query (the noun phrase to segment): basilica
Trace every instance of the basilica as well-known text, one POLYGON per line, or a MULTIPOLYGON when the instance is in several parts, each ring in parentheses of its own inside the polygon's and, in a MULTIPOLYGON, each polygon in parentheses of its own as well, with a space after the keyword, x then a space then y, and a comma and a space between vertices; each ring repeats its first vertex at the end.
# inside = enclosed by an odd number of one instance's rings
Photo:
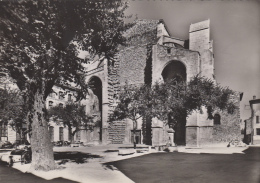
MULTIPOLYGON (((90 87, 90 92, 86 99, 82 100, 81 104, 86 106, 86 113, 94 116, 96 120, 96 124, 92 130, 83 127, 76 135, 74 139, 86 144, 129 144, 134 141, 133 128, 133 124, 129 118, 121 121, 109 121, 109 117, 112 113, 116 105, 117 97, 121 87, 127 83, 135 85, 146 84, 153 84, 156 82, 164 82, 178 75, 188 82, 194 76, 199 74, 215 81, 213 42, 210 38, 210 20, 206 20, 201 22, 191 24, 188 31, 189 39, 185 40, 170 35, 168 28, 163 20, 137 20, 134 25, 123 34, 126 39, 126 44, 119 47, 119 50, 114 59, 109 61, 103 58, 97 58, 86 65, 86 82, 90 87)), ((171 130, 163 121, 155 119, 139 119, 135 137, 135 141, 140 144, 145 144, 155 146, 163 146, 169 142, 179 145, 183 145, 196 147, 203 146, 208 146, 214 144, 227 144, 231 141, 237 140, 241 141, 239 104, 242 98, 242 93, 237 92, 233 99, 239 108, 231 115, 221 111, 215 111, 213 120, 208 120, 206 112, 202 113, 196 112, 181 121, 171 130)), ((54 105, 65 105, 67 101, 73 101, 74 93, 73 88, 65 89, 57 86, 53 89, 57 91, 47 98, 46 107, 50 107, 54 105)), ((50 132, 52 141, 69 141, 68 129, 62 125, 58 125, 54 122, 50 122, 50 132)))

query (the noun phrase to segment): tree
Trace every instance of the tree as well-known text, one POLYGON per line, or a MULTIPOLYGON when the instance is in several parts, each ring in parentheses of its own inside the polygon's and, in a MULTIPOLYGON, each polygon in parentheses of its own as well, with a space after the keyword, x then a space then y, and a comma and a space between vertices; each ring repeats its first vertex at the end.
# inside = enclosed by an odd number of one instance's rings
POLYGON ((27 123, 32 132, 31 135, 32 159, 31 170, 43 170, 47 171, 55 168, 52 145, 51 146, 46 118, 45 102, 47 97, 52 91, 53 86, 58 83, 65 85, 69 85, 72 81, 81 88, 78 98, 88 91, 83 81, 82 75, 84 72, 84 64, 96 56, 103 57, 110 59, 117 50, 117 45, 124 41, 122 34, 125 28, 123 19, 125 18, 124 11, 127 7, 125 3, 120 0, 105 0, 101 1, 89 0, 76 0, 72 1, 54 0, 35 1, 31 0, 20 0, 16 1, 0 1, 0 39, 1 43, 0 66, 0 72, 8 74, 15 81, 23 96, 25 101, 27 112, 27 123), (86 50, 84 59, 77 58, 81 50, 86 50))
POLYGON ((183 119, 187 118, 192 112, 197 111, 203 112, 202 107, 206 107, 209 119, 213 118, 213 113, 216 109, 225 110, 229 113, 233 113, 237 107, 232 99, 232 97, 235 93, 228 88, 222 87, 211 80, 198 75, 194 77, 187 83, 181 80, 175 79, 162 83, 157 83, 152 86, 147 85, 135 86, 131 86, 125 85, 119 96, 119 101, 112 115, 111 120, 128 118, 132 120, 134 125, 134 134, 136 129, 137 120, 142 117, 146 117, 157 118, 163 121, 172 129, 178 123, 183 122, 183 119))
POLYGON ((145 92, 149 92, 148 88, 144 85, 141 86, 125 85, 120 92, 118 100, 119 100, 119 102, 116 107, 110 119, 111 121, 116 120, 120 120, 125 119, 127 118, 132 120, 133 124, 133 136, 134 150, 136 147, 136 141, 135 134, 136 136, 137 123, 138 119, 139 119, 147 115, 147 110, 145 103, 143 103, 145 95, 145 92))
POLYGON ((156 84, 151 88, 153 97, 150 98, 153 100, 149 101, 153 109, 156 113, 151 112, 153 117, 157 117, 162 120, 167 122, 172 129, 176 124, 184 118, 187 118, 192 112, 197 111, 203 113, 202 107, 206 107, 208 115, 208 119, 213 119, 213 112, 218 109, 223 111, 225 110, 231 114, 235 111, 236 107, 235 101, 232 100, 232 98, 236 93, 228 88, 222 87, 210 79, 196 75, 188 83, 181 81, 171 80, 165 83, 156 84))
POLYGON ((4 89, 0 88, 0 116, 1 124, 3 123, 7 125, 8 124, 20 135, 21 139, 25 139, 25 135, 26 135, 28 131, 23 128, 26 124, 26 119, 25 121, 26 115, 26 111, 23 110, 25 105, 24 104, 22 97, 19 91, 15 89, 11 89, 6 87, 4 89))
POLYGON ((72 144, 74 141, 74 136, 76 132, 80 131, 80 127, 84 126, 85 127, 92 129, 94 125, 93 118, 90 116, 86 115, 85 108, 85 106, 81 105, 80 104, 71 102, 66 104, 65 107, 56 106, 52 107, 48 110, 48 113, 49 121, 53 120, 55 122, 59 125, 62 124, 66 127, 68 127, 70 138, 72 144))

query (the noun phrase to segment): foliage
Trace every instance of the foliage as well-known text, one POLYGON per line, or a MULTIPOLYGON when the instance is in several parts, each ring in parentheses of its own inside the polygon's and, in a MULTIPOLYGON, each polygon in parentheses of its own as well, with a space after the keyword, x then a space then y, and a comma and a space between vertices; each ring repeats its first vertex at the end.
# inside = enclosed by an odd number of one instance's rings
POLYGON ((122 88, 118 100, 120 101, 116 107, 113 114, 109 117, 111 121, 117 120, 121 120, 127 118, 131 119, 133 123, 134 137, 134 148, 136 148, 135 135, 135 131, 137 128, 137 120, 146 115, 147 110, 145 103, 143 103, 144 99, 145 96, 149 96, 145 94, 145 93, 150 91, 148 87, 144 86, 138 87, 140 86, 126 85, 122 88))
POLYGON ((13 129, 23 137, 24 137, 27 132, 23 130, 23 126, 26 125, 26 112, 24 109, 24 102, 19 91, 17 90, 13 90, 5 88, 4 89, 0 88, 0 117, 1 123, 9 124, 13 129))
POLYGON ((124 10, 127 8, 126 3, 120 0, 104 0, 100 1, 90 0, 76 0, 72 1, 54 0, 35 1, 31 0, 18 0, 16 1, 0 1, 0 40, 1 44, 0 65, 0 73, 5 73, 13 79, 22 93, 25 100, 27 115, 27 121, 29 129, 31 128, 32 161, 31 168, 35 169, 47 170, 54 169, 54 164, 52 148, 50 144, 50 140, 47 135, 48 131, 45 116, 46 115, 45 102, 47 97, 52 91, 54 84, 70 85, 73 81, 80 88, 78 98, 79 100, 87 91, 83 76, 84 70, 84 64, 96 57, 110 59, 117 50, 117 46, 124 41, 122 34, 125 28, 124 21, 124 10), (79 59, 79 55, 83 50, 86 53, 84 59, 79 59))
POLYGON ((194 111, 198 111, 202 112, 202 106, 206 107, 209 119, 213 118, 212 114, 216 109, 225 110, 229 113, 233 113, 237 107, 232 98, 235 93, 230 89, 221 87, 213 81, 204 77, 201 77, 197 75, 191 79, 189 83, 173 80, 163 83, 157 83, 152 86, 145 85, 139 86, 141 87, 133 86, 129 87, 128 85, 125 86, 119 97, 119 102, 113 114, 113 119, 119 119, 128 118, 134 121, 141 117, 155 117, 166 122, 172 127, 179 121, 191 114, 194 111))
POLYGON ((2 70, 8 73, 16 82, 19 88, 25 93, 33 87, 43 87, 45 99, 51 91, 53 85, 60 82, 67 84, 74 82, 79 85, 83 86, 80 73, 84 71, 82 64, 87 62, 97 55, 111 58, 117 50, 117 45, 124 42, 121 34, 125 27, 123 21, 126 4, 118 0, 110 1, 106 0, 98 2, 93 0, 81 1, 83 0, 69 1, 55 0, 37 1, 21 0, 19 1, 2 1, 0 7, 1 47, 0 65, 2 70), (84 59, 78 59, 79 50, 87 51, 89 55, 84 59))
POLYGON ((79 131, 82 126, 89 129, 93 129, 94 123, 93 118, 90 116, 86 115, 85 108, 86 107, 77 103, 71 102, 72 103, 67 103, 64 107, 56 106, 52 107, 49 109, 48 110, 48 115, 49 121, 53 121, 57 123, 58 125, 63 124, 63 125, 68 127, 69 131, 69 133, 73 138, 77 131, 79 131))
POLYGON ((118 100, 120 101, 116 107, 114 111, 114 113, 111 117, 111 120, 121 120, 127 118, 132 119, 130 120, 136 121, 140 118, 142 117, 146 110, 146 107, 143 102, 144 92, 146 92, 147 87, 143 86, 140 87, 132 85, 125 85, 120 92, 118 100))
POLYGON ((227 87, 223 87, 211 80, 204 77, 196 76, 189 83, 187 87, 187 99, 185 104, 189 110, 188 113, 189 115, 193 109, 201 110, 201 107, 204 106, 207 108, 208 116, 209 119, 213 119, 213 112, 217 109, 224 111, 226 111, 230 114, 234 113, 234 112, 237 108, 234 98, 235 96, 235 92, 227 87))

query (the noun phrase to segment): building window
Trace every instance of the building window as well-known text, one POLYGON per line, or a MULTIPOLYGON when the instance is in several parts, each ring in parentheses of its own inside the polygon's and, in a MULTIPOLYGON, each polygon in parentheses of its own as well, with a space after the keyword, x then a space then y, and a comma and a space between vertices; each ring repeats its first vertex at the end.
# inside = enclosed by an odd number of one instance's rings
POLYGON ((220 123, 221 118, 219 114, 215 114, 214 117, 214 125, 218 125, 222 123, 220 123))
POLYGON ((53 105, 53 101, 49 101, 49 107, 52 107, 53 105))
POLYGON ((167 48, 167 54, 170 54, 171 52, 171 48, 167 48))
POLYGON ((256 131, 256 135, 260 135, 260 128, 257 128, 256 131))
POLYGON ((72 101, 72 95, 70 94, 68 94, 68 101, 72 101))
POLYGON ((63 127, 59 127, 59 140, 62 141, 64 140, 63 135, 63 127))
POLYGON ((70 134, 70 130, 68 130, 68 140, 71 141, 72 141, 72 135, 70 134))
POLYGON ((256 123, 259 123, 259 116, 256 116, 256 123))
POLYGON ((63 98, 63 92, 60 91, 59 94, 59 99, 62 100, 63 100, 64 96, 63 98))
POLYGON ((49 127, 50 138, 53 143, 54 140, 54 127, 52 126, 49 127))
POLYGON ((7 128, 7 124, 3 123, 1 124, 0 125, 0 137, 7 137, 8 134, 6 133, 8 132, 7 128))
POLYGON ((81 140, 81 135, 80 131, 77 131, 76 134, 76 140, 79 141, 81 140))
POLYGON ((53 92, 48 95, 53 98, 55 97, 55 93, 53 92))
POLYGON ((61 103, 60 102, 59 107, 63 107, 63 104, 61 103))

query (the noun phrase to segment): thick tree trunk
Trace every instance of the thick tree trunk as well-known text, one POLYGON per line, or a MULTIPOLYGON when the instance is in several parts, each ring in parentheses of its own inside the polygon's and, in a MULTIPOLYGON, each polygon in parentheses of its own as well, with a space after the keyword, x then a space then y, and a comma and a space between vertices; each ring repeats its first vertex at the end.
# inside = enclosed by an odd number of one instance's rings
POLYGON ((36 92, 34 96, 32 108, 28 114, 28 121, 31 125, 31 139, 32 157, 31 170, 42 170, 47 171, 55 169, 55 166, 53 150, 49 133, 46 119, 45 118, 45 102, 43 98, 43 94, 39 93, 41 92, 36 92))

